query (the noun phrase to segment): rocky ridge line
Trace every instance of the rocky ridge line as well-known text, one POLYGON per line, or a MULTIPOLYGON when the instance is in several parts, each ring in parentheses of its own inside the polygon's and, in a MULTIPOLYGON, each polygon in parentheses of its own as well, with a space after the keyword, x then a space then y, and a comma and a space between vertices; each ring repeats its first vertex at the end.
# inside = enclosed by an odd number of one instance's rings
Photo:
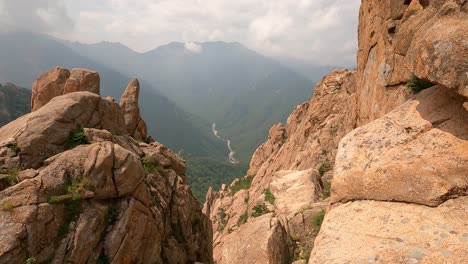
MULTIPOLYGON (((58 263, 212 263, 211 225, 208 218, 200 212, 199 203, 190 191, 185 174, 185 162, 165 146, 157 142, 145 143, 138 140, 144 137, 130 128, 127 116, 138 117, 138 124, 145 123, 139 116, 138 91, 135 87, 127 88, 120 105, 112 98, 100 98, 98 78, 66 79, 68 70, 57 68, 39 77, 33 86, 37 87, 32 103, 34 111, 0 128, 0 263, 24 263, 28 261, 58 263), (68 87, 67 83, 74 83, 75 91, 62 92, 62 87, 68 87)), ((80 73, 95 73, 80 68, 80 73)), ((132 80, 129 84, 136 84, 138 80, 132 80)))

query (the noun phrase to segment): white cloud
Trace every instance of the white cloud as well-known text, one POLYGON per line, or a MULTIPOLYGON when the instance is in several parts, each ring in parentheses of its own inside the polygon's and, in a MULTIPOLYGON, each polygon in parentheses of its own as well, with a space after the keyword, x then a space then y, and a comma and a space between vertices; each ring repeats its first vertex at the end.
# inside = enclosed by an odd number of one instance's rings
POLYGON ((201 45, 191 41, 189 41, 184 44, 185 49, 189 51, 190 52, 195 53, 197 54, 202 52, 203 51, 203 47, 201 45))
POLYGON ((57 26, 56 30, 47 29, 56 36, 88 43, 105 40, 122 43, 138 51, 146 51, 173 41, 187 42, 224 41, 237 41, 261 53, 272 56, 285 56, 322 64, 345 65, 355 64, 355 56, 357 48, 357 23, 360 0, 185 0, 79 0, 36 0, 32 1, 20 0, 0 0, 0 7, 3 2, 46 3, 49 7, 54 5, 59 6, 65 3, 69 14, 75 22, 74 29, 60 25, 69 23, 51 23, 51 21, 67 21, 58 8, 45 10, 53 15, 46 16, 40 12, 39 16, 48 25, 57 26))
POLYGON ((72 30, 74 24, 72 19, 68 16, 65 4, 63 0, 36 0, 32 1, 24 0, 0 0, 0 31, 30 31, 55 34, 53 33, 62 33, 72 30))

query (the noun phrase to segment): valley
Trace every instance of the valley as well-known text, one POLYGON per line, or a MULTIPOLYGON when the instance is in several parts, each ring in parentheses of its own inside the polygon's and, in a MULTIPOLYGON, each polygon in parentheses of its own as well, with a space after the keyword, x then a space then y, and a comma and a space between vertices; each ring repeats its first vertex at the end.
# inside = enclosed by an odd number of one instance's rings
MULTIPOLYGON (((197 167, 196 178, 203 174, 212 175, 210 166, 224 166, 227 175, 213 176, 222 179, 233 176, 240 177, 245 174, 247 165, 253 152, 266 137, 269 127, 279 122, 285 122, 289 112, 299 103, 312 94, 314 79, 320 79, 319 75, 330 67, 314 66, 318 73, 305 77, 298 71, 292 70, 278 61, 259 54, 235 42, 216 42, 194 43, 200 47, 200 53, 188 50, 183 43, 174 42, 143 53, 136 52, 119 43, 104 42, 93 44, 84 44, 66 41, 38 33, 14 32, 0 34, 0 41, 5 49, 0 49, 0 81, 10 82, 29 88, 38 75, 57 65, 72 68, 88 68, 100 72, 102 95, 117 98, 123 91, 126 80, 133 76, 138 76, 141 86, 141 112, 148 125, 148 132, 156 140, 165 144, 181 155, 190 163, 197 167), (214 134, 214 124, 218 125, 220 138, 214 134), (210 160, 205 166, 203 160, 210 160)), ((26 95, 24 107, 28 107, 27 99, 31 95, 26 95)), ((206 193, 208 185, 204 185, 202 193, 206 193)), ((199 198, 204 198, 204 194, 198 194, 199 198)))

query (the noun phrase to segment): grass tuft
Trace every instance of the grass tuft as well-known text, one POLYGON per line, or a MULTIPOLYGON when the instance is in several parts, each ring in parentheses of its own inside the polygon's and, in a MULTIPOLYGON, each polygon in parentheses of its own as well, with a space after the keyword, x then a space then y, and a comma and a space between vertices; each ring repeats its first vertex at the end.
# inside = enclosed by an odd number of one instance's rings
POLYGON ((242 190, 247 190, 250 188, 253 178, 253 176, 248 176, 238 180, 235 185, 231 187, 230 194, 233 195, 239 191, 242 190))
POLYGON ((222 208, 220 208, 218 212, 218 215, 220 222, 217 229, 220 232, 222 232, 225 228, 227 224, 228 219, 224 209, 222 208))
POLYGON ((270 204, 274 205, 275 201, 275 197, 274 196, 271 192, 270 189, 265 189, 264 188, 263 193, 265 196, 265 200, 269 202, 270 204))
POLYGON ((327 180, 323 182, 322 198, 325 199, 329 197, 330 197, 331 193, 331 181, 329 181, 327 180))
POLYGON ((258 217, 260 216, 271 212, 264 203, 263 204, 257 205, 253 207, 253 211, 251 215, 253 217, 258 217))
POLYGON ((89 142, 86 136, 82 127, 80 127, 76 129, 71 131, 67 140, 66 145, 66 149, 71 149, 79 145, 85 144, 89 144, 89 142))
POLYGON ((320 176, 322 176, 327 172, 331 170, 331 166, 329 162, 327 161, 323 162, 319 168, 319 172, 320 176))
POLYGON ((248 215, 247 209, 239 218, 237 222, 237 225, 238 227, 247 222, 249 216, 248 215))
POLYGON ((312 221, 313 221, 312 223, 314 227, 314 230, 318 233, 320 229, 324 219, 325 215, 325 210, 321 210, 320 212, 315 215, 312 221))
POLYGON ((418 93, 423 90, 431 87, 435 85, 434 84, 427 80, 421 79, 414 75, 410 77, 407 82, 407 86, 409 90, 412 94, 414 94, 418 93))

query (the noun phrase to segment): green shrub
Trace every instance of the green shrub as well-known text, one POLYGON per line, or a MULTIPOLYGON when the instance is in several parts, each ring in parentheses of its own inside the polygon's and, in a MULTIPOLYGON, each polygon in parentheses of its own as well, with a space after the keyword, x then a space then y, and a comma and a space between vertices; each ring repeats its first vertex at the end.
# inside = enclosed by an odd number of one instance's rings
POLYGON ((253 176, 248 176, 238 180, 235 185, 231 187, 230 194, 233 195, 239 191, 242 190, 247 190, 250 188, 253 178, 253 176))
POLYGON ((263 193, 265 196, 265 200, 269 202, 269 203, 273 205, 275 201, 275 197, 274 196, 271 192, 270 189, 265 189, 264 188, 263 193))
POLYGON ((141 161, 144 169, 146 173, 149 173, 155 170, 157 165, 152 162, 146 157, 143 157, 141 161))
POLYGON ((37 260, 36 259, 35 257, 31 257, 27 259, 25 263, 26 264, 35 264, 37 260))
POLYGON ((65 201, 69 200, 73 200, 77 201, 81 200, 82 196, 86 191, 92 187, 92 185, 91 181, 87 178, 81 177, 83 178, 77 179, 78 178, 73 178, 67 187, 67 193, 63 195, 57 196, 52 196, 47 198, 47 202, 51 204, 59 203, 65 201))
POLYGON ((58 231, 58 236, 61 238, 65 237, 68 233, 71 222, 77 220, 78 216, 81 214, 82 210, 81 205, 81 201, 79 200, 71 200, 66 203, 65 206, 64 218, 64 222, 60 227, 58 231))
POLYGON ((319 172, 320 176, 322 176, 327 172, 331 170, 331 166, 329 162, 327 161, 323 163, 322 163, 320 167, 319 168, 319 172))
POLYGON ((20 148, 15 144, 10 144, 6 146, 17 154, 20 152, 20 148))
POLYGON ((325 199, 329 197, 330 197, 331 193, 331 181, 327 181, 329 180, 323 182, 322 198, 325 199))
POLYGON ((248 204, 248 203, 250 199, 250 194, 248 191, 247 194, 245 198, 244 199, 244 203, 247 204, 248 204))
POLYGON ((237 226, 241 226, 243 224, 247 222, 248 218, 248 213, 246 210, 239 218, 237 222, 237 226))
POLYGON ((225 228, 227 224, 228 219, 224 209, 222 208, 220 208, 218 212, 218 217, 220 221, 217 230, 220 232, 222 232, 225 228))
POLYGON ((414 75, 410 77, 407 82, 407 86, 410 92, 414 94, 418 93, 423 90, 429 88, 433 86, 434 84, 428 81, 423 79, 420 79, 414 75))
POLYGON ((331 127, 329 130, 330 135, 332 136, 336 136, 338 129, 337 127, 331 127))
POLYGON ((14 185, 19 182, 19 174, 21 170, 18 165, 17 167, 11 168, 7 173, 8 176, 5 178, 4 179, 10 186, 14 185))
POLYGON ((20 168, 18 167, 14 167, 7 171, 7 175, 4 175, 3 178, 0 179, 0 191, 5 189, 16 184, 20 182, 19 177, 20 168))
POLYGON ((141 160, 144 170, 146 174, 149 174, 155 171, 156 170, 160 172, 162 172, 163 168, 162 166, 156 163, 151 161, 149 158, 145 157, 141 159, 141 160))
POLYGON ((260 216, 271 212, 264 203, 263 204, 254 206, 252 210, 253 210, 252 214, 250 215, 253 217, 258 217, 260 216))
POLYGON ((308 261, 309 260, 312 249, 312 244, 301 244, 295 251, 295 255, 294 260, 304 260, 308 261))
POLYGON ((80 127, 76 129, 71 131, 67 140, 66 145, 66 149, 71 149, 79 145, 84 144, 89 144, 88 140, 86 136, 82 127, 80 127))
POLYGON ((313 223, 312 223, 316 232, 318 233, 320 229, 324 219, 325 215, 325 210, 321 210, 320 212, 315 215, 313 219, 313 223))

